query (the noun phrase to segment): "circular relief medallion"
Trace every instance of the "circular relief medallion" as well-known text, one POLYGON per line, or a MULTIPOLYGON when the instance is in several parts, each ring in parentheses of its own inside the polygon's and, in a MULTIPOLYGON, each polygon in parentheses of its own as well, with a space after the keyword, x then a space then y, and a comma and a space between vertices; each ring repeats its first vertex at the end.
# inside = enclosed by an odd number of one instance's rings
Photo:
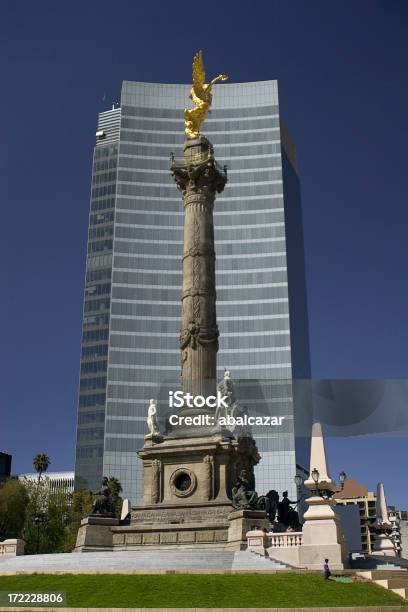
POLYGON ((195 474, 190 470, 186 468, 181 468, 172 473, 170 480, 170 487, 172 491, 176 496, 181 497, 186 497, 192 494, 196 487, 197 482, 195 474))

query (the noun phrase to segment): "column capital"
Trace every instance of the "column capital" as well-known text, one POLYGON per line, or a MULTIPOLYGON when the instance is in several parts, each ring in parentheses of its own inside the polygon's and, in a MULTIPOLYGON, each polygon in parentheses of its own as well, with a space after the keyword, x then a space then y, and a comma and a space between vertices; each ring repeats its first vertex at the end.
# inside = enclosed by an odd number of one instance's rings
POLYGON ((201 193, 205 191, 210 192, 213 194, 222 192, 227 182, 227 175, 225 170, 216 162, 214 158, 209 158, 201 161, 186 163, 181 163, 173 162, 170 169, 178 188, 184 194, 184 207, 195 203, 202 205, 213 206, 214 200, 203 199, 201 193), (196 198, 195 195, 201 195, 201 197, 196 198))

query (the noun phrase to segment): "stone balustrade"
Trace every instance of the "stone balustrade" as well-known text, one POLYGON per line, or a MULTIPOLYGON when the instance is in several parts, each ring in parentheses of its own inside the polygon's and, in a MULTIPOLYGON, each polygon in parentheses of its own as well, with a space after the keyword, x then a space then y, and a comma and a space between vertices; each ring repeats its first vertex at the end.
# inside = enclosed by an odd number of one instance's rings
MULTIPOLYGON (((302 545, 302 532, 290 532, 278 533, 270 532, 266 534, 268 539, 266 549, 270 548, 274 549, 298 547, 302 545)), ((262 531, 258 530, 247 532, 247 541, 248 549, 253 550, 257 552, 265 549, 264 540, 264 535, 262 531)))
POLYGON ((21 539, 8 539, 0 542, 0 556, 15 556, 24 555, 25 541, 21 539))
POLYGON ((268 547, 276 548, 287 547, 292 547, 301 546, 302 542, 302 532, 294 532, 276 533, 270 532, 272 533, 268 533, 269 545, 268 547))
POLYGON ((293 567, 301 567, 300 560, 300 553, 302 546, 303 536, 302 532, 286 532, 278 533, 270 532, 265 534, 260 530, 254 530, 247 533, 247 545, 249 550, 262 556, 266 556, 272 559, 293 567))

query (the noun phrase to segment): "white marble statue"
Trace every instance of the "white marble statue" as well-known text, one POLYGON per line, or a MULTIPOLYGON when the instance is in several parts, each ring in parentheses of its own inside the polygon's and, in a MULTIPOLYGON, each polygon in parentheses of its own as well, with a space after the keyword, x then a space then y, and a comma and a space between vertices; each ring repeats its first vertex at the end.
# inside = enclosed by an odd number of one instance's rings
POLYGON ((231 377, 231 373, 229 370, 225 370, 223 379, 217 386, 217 390, 219 390, 222 395, 226 395, 228 397, 227 402, 230 407, 233 404, 235 400, 233 388, 233 383, 231 377))
MULTIPOLYGON (((231 415, 234 419, 244 416, 244 411, 241 407, 235 396, 233 382, 230 370, 225 370, 223 379, 217 384, 217 391, 223 396, 227 396, 226 402, 228 407, 220 406, 216 408, 215 419, 216 423, 222 417, 227 418, 231 415)), ((236 430, 249 431, 248 427, 234 425, 230 425, 226 428, 232 432, 236 430)))
POLYGON ((158 428, 157 421, 157 405, 155 399, 150 399, 148 410, 147 422, 149 430, 149 436, 157 435, 160 433, 158 428))

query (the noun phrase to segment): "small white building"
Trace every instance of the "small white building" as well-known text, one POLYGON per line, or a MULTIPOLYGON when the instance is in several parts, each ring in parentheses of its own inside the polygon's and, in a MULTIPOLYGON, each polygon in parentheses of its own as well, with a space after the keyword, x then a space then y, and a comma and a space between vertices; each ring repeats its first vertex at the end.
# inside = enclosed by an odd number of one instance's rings
MULTIPOLYGON (((59 472, 45 472, 41 475, 41 479, 47 481, 49 492, 51 493, 57 490, 64 490, 66 494, 73 494, 74 490, 74 471, 61 471, 59 472)), ((38 473, 26 473, 24 474, 19 474, 18 479, 22 481, 27 480, 34 481, 38 480, 38 473)))
POLYGON ((398 556, 402 556, 402 544, 401 525, 400 512, 396 511, 395 506, 389 506, 387 507, 389 519, 391 523, 392 527, 392 532, 391 536, 398 556))
POLYGON ((401 544, 401 555, 404 559, 408 559, 408 510, 401 510, 396 512, 399 519, 399 523, 401 544))

